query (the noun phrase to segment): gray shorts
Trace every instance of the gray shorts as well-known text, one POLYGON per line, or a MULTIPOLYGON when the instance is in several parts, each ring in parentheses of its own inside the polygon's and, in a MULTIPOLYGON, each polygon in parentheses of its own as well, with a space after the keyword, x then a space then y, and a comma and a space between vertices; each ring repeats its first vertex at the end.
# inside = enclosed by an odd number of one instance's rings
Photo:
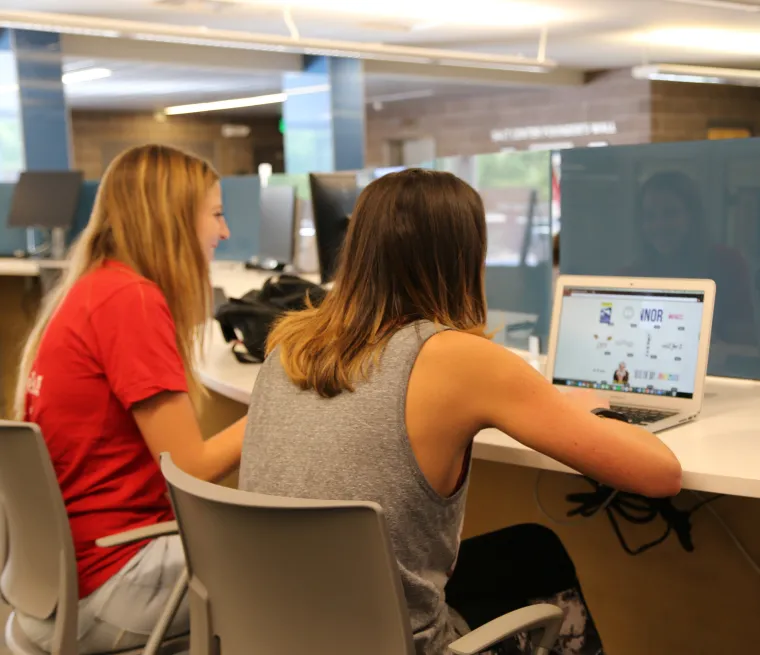
MULTIPOLYGON (((93 593, 78 602, 78 652, 83 655, 143 646, 165 608, 172 590, 185 567, 185 560, 180 538, 175 535, 155 539, 132 558, 119 572, 93 593)), ((41 620, 17 613, 18 625, 30 640, 44 650, 50 652, 55 619, 41 620)), ((167 636, 179 635, 189 631, 189 610, 186 597, 181 604, 167 636)))

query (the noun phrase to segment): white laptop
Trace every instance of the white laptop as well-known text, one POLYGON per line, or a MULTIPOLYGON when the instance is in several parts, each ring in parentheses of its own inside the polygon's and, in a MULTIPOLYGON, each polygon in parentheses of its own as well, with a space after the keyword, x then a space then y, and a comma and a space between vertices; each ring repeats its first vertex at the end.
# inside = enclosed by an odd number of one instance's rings
POLYGON ((546 375, 555 386, 563 388, 584 388, 596 390, 608 399, 612 409, 625 414, 631 421, 653 432, 659 432, 696 418, 701 410, 708 358, 715 297, 715 283, 711 280, 693 280, 611 277, 561 276, 557 281, 548 351, 546 375))

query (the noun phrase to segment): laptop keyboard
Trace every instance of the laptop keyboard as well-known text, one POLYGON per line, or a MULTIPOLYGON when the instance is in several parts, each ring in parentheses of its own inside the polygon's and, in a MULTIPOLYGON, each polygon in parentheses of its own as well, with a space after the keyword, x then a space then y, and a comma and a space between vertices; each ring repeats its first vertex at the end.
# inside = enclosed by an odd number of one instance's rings
POLYGON ((621 413, 628 417, 631 423, 637 425, 646 426, 675 415, 677 412, 637 408, 632 407, 616 406, 612 405, 611 409, 621 413))

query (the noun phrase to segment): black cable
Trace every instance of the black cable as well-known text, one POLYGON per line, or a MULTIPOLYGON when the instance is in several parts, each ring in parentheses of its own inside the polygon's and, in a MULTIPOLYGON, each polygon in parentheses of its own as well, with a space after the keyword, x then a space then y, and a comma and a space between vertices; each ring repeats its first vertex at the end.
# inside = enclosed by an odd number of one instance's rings
POLYGON ((576 516, 589 517, 600 511, 605 504, 604 511, 623 549, 632 556, 641 554, 662 543, 674 532, 683 548, 689 553, 695 549, 691 536, 691 515, 709 502, 713 502, 717 497, 712 498, 697 505, 689 510, 683 510, 675 507, 670 499, 652 499, 640 495, 615 491, 592 480, 586 480, 594 487, 592 491, 569 494, 566 499, 576 506, 567 513, 568 517, 576 516), (620 526, 621 519, 636 525, 644 525, 661 517, 665 524, 665 532, 654 540, 635 548, 628 544, 620 526))

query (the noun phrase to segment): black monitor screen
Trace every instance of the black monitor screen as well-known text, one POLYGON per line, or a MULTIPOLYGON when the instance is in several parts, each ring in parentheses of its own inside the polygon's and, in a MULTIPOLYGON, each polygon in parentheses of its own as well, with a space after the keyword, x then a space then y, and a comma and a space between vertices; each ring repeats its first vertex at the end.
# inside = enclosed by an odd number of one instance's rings
POLYGON ((338 256, 343 243, 350 219, 360 191, 357 184, 356 173, 324 173, 322 174, 310 174, 310 183, 318 253, 322 282, 327 282, 333 279, 337 266, 338 256))
POLYGON ((260 193, 260 236, 259 253, 260 257, 274 260, 282 264, 289 264, 293 262, 294 254, 294 235, 296 207, 296 193, 295 188, 287 186, 279 187, 262 187, 260 193))
POLYGON ((15 188, 6 224, 11 227, 36 228, 71 228, 76 211, 84 174, 80 171, 29 171, 21 173, 15 188))

